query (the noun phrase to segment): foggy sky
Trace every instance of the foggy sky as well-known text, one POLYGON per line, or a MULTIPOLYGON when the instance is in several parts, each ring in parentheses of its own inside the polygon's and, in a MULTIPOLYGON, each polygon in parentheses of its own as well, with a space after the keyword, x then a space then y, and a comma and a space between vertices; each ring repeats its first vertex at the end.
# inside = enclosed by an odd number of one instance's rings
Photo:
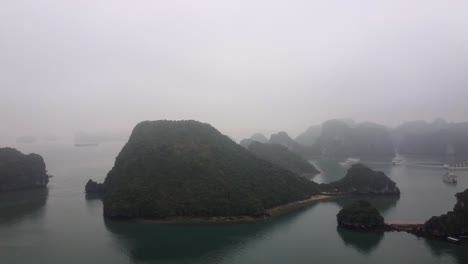
POLYGON ((33 132, 72 133, 77 130, 122 131, 129 130, 141 120, 173 119, 194 119, 209 123, 238 140, 255 132, 271 133, 284 130, 295 136, 310 126, 332 118, 353 118, 359 121, 372 121, 393 126, 403 121, 444 117, 452 121, 466 120, 468 89, 468 1, 392 0, 385 1, 369 0, 277 1, 273 0, 223 1, 91 0, 87 1, 65 0, 0 1, 0 134, 26 134, 33 132))

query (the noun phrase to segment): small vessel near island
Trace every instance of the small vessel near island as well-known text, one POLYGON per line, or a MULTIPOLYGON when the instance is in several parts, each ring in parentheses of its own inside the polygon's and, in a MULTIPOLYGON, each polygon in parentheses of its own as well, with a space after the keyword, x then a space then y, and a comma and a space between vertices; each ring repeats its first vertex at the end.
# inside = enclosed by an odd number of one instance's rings
POLYGON ((457 182, 457 177, 453 172, 449 172, 443 175, 443 180, 444 182, 452 184, 456 184, 457 182))
POLYGON ((77 147, 85 147, 98 146, 98 143, 75 143, 74 146, 77 147))
POLYGON ((461 240, 460 239, 455 237, 450 236, 446 238, 447 240, 448 241, 455 244, 460 244, 461 242, 461 240))
POLYGON ((343 167, 349 167, 360 162, 360 159, 356 158, 349 158, 343 162, 342 162, 339 164, 343 167))
POLYGON ((405 162, 406 161, 402 158, 395 157, 392 161, 392 165, 396 166, 399 165, 403 165, 405 162))

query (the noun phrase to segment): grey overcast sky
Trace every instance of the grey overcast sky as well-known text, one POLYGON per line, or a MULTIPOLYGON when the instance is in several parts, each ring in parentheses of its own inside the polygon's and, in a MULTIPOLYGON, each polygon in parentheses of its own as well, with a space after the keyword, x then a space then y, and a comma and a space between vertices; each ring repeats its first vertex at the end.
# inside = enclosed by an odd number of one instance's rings
POLYGON ((372 121, 393 126, 403 121, 444 117, 451 121, 466 120, 468 92, 468 1, 446 0, 437 1, 425 0, 284 0, 187 1, 129 0, 2 0, 0 6, 0 134, 16 135, 40 132, 71 133, 79 129, 90 131, 128 131, 141 120, 171 119, 194 119, 209 123, 238 140, 258 131, 267 134, 283 130, 295 135, 312 125, 331 118, 352 118, 358 121, 372 121))

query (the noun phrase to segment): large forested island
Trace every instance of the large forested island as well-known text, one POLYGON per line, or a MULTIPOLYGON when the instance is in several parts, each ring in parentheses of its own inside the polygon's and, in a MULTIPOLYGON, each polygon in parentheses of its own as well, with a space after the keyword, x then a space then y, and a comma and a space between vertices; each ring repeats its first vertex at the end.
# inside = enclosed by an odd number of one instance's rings
POLYGON ((128 141, 116 159, 114 166, 108 174, 104 182, 105 194, 103 200, 105 216, 123 218, 147 218, 162 219, 174 217, 250 216, 258 217, 264 215, 266 210, 270 208, 309 198, 319 193, 318 185, 289 171, 257 157, 208 124, 192 121, 144 121, 135 127, 128 141))
POLYGON ((40 188, 45 187, 49 180, 46 169, 46 166, 42 157, 37 154, 30 154, 26 155, 15 149, 11 148, 0 148, 0 192, 5 191, 12 191, 25 189, 40 188))
POLYGON ((289 150, 287 147, 277 144, 267 144, 254 141, 248 146, 248 150, 258 157, 286 169, 291 171, 301 176, 307 177, 311 177, 315 175, 319 172, 313 165, 303 158, 289 150))

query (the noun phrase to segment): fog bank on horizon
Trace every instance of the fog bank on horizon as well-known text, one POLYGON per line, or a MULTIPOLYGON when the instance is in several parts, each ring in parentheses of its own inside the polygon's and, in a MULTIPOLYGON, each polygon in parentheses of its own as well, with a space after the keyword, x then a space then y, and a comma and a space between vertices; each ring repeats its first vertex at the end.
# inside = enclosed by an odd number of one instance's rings
POLYGON ((468 92, 468 1, 397 0, 373 1, 369 0, 287 1, 264 0, 238 1, 140 1, 118 0, 69 1, 59 0, 31 0, 27 1, 3 1, 0 5, 0 136, 19 136, 32 133, 48 133, 66 135, 79 131, 129 131, 141 120, 174 119, 193 119, 209 123, 237 140, 257 132, 269 134, 284 130, 295 136, 310 126, 335 118, 352 118, 359 122, 370 121, 393 126, 405 121, 420 119, 431 120, 441 116, 449 121, 465 121, 468 92))

